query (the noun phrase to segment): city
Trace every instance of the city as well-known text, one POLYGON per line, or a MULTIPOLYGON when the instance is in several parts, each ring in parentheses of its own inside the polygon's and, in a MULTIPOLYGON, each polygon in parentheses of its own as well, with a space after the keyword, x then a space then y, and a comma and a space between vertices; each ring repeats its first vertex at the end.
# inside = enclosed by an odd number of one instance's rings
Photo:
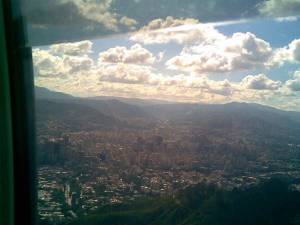
MULTIPOLYGON (((144 197, 170 196, 174 195, 180 191, 203 182, 208 182, 229 190, 250 186, 273 177, 283 177, 291 179, 296 187, 300 181, 300 163, 298 159, 300 152, 300 139, 295 135, 290 134, 299 128, 290 128, 287 133, 281 132, 277 137, 268 135, 273 132, 274 127, 262 123, 254 126, 254 133, 252 130, 253 122, 244 128, 237 131, 227 120, 213 126, 194 125, 188 122, 159 119, 152 123, 146 120, 139 120, 139 124, 132 126, 129 119, 119 127, 113 126, 91 130, 75 131, 70 131, 70 124, 63 124, 53 119, 43 121, 44 126, 39 126, 38 147, 38 176, 39 216, 41 221, 50 221, 54 224, 63 221, 69 221, 85 215, 89 215, 105 206, 121 204, 125 202, 133 202, 144 197), (66 126, 65 130, 57 126, 66 126), (257 134, 265 139, 258 138, 257 134)), ((280 115, 281 111, 272 109, 280 115)))

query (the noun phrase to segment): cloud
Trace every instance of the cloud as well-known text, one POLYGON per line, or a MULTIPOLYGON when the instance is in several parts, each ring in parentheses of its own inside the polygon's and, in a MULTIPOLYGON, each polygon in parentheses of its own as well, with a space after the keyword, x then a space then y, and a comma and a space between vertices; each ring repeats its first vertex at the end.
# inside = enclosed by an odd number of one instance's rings
POLYGON ((300 79, 296 79, 292 80, 288 80, 286 83, 287 86, 290 90, 295 91, 300 91, 300 79))
POLYGON ((118 46, 113 48, 111 48, 104 52, 99 53, 99 63, 122 63, 141 64, 150 64, 155 63, 156 59, 151 52, 144 48, 140 45, 139 44, 135 44, 130 48, 122 47, 118 46))
POLYGON ((50 51, 54 54, 55 54, 64 55, 62 54, 74 56, 78 55, 82 55, 91 53, 92 46, 92 42, 87 40, 85 41, 83 41, 71 43, 65 43, 55 44, 50 46, 50 51))
POLYGON ((166 65, 169 69, 190 72, 201 75, 208 73, 230 72, 236 70, 246 70, 260 68, 268 66, 272 53, 272 49, 269 43, 261 39, 257 38, 254 34, 248 32, 246 33, 235 33, 229 38, 218 40, 211 44, 202 44, 186 48, 184 48, 180 55, 174 57, 167 61, 166 65))
POLYGON ((135 20, 126 16, 123 16, 120 20, 120 24, 124 25, 128 27, 132 30, 133 30, 137 27, 135 26, 138 25, 138 22, 135 20))
POLYGON ((285 61, 292 63, 300 63, 300 39, 294 39, 287 47, 281 48, 276 50, 275 55, 274 53, 273 64, 275 64, 282 65, 285 61))
POLYGON ((299 18, 299 16, 287 16, 285 17, 279 17, 275 18, 275 21, 280 22, 293 22, 298 20, 299 18))
POLYGON ((65 68, 69 70, 67 71, 70 73, 75 73, 81 71, 85 71, 90 70, 93 66, 94 63, 92 59, 85 55, 83 56, 65 56, 63 59, 63 63, 65 68))
POLYGON ((165 18, 169 16, 180 18, 197 18, 199 21, 208 22, 230 20, 252 17, 258 15, 257 4, 265 0, 249 0, 245 1, 227 0, 228 1, 220 0, 181 0, 166 0, 162 1, 152 0, 115 0, 113 4, 117 12, 123 15, 130 15, 142 24, 146 24, 157 18, 165 18))
POLYGON ((224 38, 225 37, 211 26, 199 23, 199 21, 194 19, 186 18, 188 19, 176 19, 172 17, 168 17, 165 19, 157 19, 152 21, 147 25, 143 27, 137 32, 130 37, 130 40, 141 43, 146 44, 165 44, 171 42, 182 44, 187 44, 207 42, 211 42, 215 40, 224 38))
POLYGON ((282 85, 280 81, 274 81, 270 79, 265 75, 264 74, 261 74, 257 75, 249 75, 242 79, 241 86, 242 86, 248 89, 261 90, 278 90, 281 86, 282 85))
POLYGON ((33 54, 36 84, 60 91, 64 91, 74 95, 86 96, 104 94, 108 95, 112 94, 130 97, 136 96, 139 92, 140 97, 156 97, 163 96, 173 99, 195 101, 200 94, 203 98, 203 102, 207 97, 211 98, 213 97, 208 95, 219 96, 229 96, 234 92, 234 88, 229 81, 215 81, 202 77, 189 76, 182 74, 170 76, 159 73, 153 67, 145 65, 139 64, 141 62, 147 62, 147 60, 140 60, 141 57, 131 57, 138 55, 135 49, 141 49, 141 45, 129 48, 121 47, 124 50, 118 60, 106 60, 106 62, 98 62, 96 65, 86 52, 91 52, 90 48, 85 51, 75 51, 81 43, 66 43, 61 46, 50 46, 48 50, 35 49, 33 54), (104 90, 111 90, 111 93, 103 93, 104 90), (70 51, 73 46, 74 51, 70 51), (203 95, 207 96, 204 99, 203 95))
POLYGON ((118 21, 115 13, 114 13, 110 10, 112 2, 112 0, 104 0, 100 1, 92 0, 61 0, 63 4, 64 3, 68 3, 69 2, 74 4, 77 8, 78 12, 82 17, 87 19, 88 20, 96 22, 101 24, 106 28, 109 30, 116 31, 118 30, 118 21))
POLYGON ((194 24, 198 24, 199 22, 198 20, 190 18, 182 19, 176 19, 170 16, 168 17, 165 18, 167 19, 157 19, 150 21, 148 25, 144 26, 141 30, 148 31, 158 30, 168 28, 176 27, 186 25, 194 24))
POLYGON ((92 69, 94 65, 93 60, 87 55, 91 52, 92 46, 92 42, 88 41, 83 41, 79 42, 58 44, 50 46, 48 50, 43 50, 38 48, 34 49, 32 53, 33 59, 33 63, 35 72, 35 76, 39 77, 60 78, 66 79, 76 73, 84 70, 88 71, 92 69))
POLYGON ((290 52, 290 56, 292 60, 298 63, 300 63, 300 39, 298 39, 293 41, 289 44, 288 51, 290 52))
POLYGON ((46 2, 41 2, 37 0, 30 0, 25 6, 24 10, 28 19, 31 24, 47 26, 50 25, 56 25, 61 26, 66 24, 70 25, 73 24, 77 24, 78 26, 85 25, 90 25, 94 23, 100 24, 108 30, 116 30, 118 22, 116 14, 112 12, 111 6, 112 4, 112 0, 103 0, 99 1, 95 0, 54 0, 46 2))
POLYGON ((25 3, 22 10, 25 15, 28 26, 28 33, 29 43, 32 45, 42 45, 51 44, 56 42, 80 40, 102 35, 114 34, 116 33, 132 31, 139 22, 127 15, 118 14, 113 7, 114 0, 54 0, 48 1, 30 0, 25 3))
POLYGON ((63 77, 64 75, 64 69, 62 60, 60 57, 52 55, 49 51, 37 49, 34 49, 32 53, 34 66, 35 74, 36 76, 43 77, 63 77))
POLYGON ((204 78, 202 81, 202 90, 204 90, 208 93, 215 94, 223 96, 229 96, 233 95, 236 90, 237 90, 235 86, 226 79, 223 81, 214 81, 207 78, 204 78))
POLYGON ((300 71, 296 71, 294 74, 293 79, 289 80, 286 81, 286 86, 292 91, 299 92, 300 90, 300 71))
MULTIPOLYGON (((35 82, 37 85, 79 96, 94 96, 105 95, 157 99, 162 99, 174 101, 215 103, 224 103, 232 101, 240 101, 264 103, 287 108, 290 107, 285 103, 290 100, 292 95, 298 96, 300 76, 298 72, 295 72, 294 77, 286 82, 282 85, 280 81, 274 81, 262 74, 246 76, 241 82, 234 82, 226 79, 222 80, 214 80, 207 76, 201 76, 192 73, 176 74, 171 75, 158 70, 152 63, 155 58, 150 52, 139 45, 133 46, 129 48, 121 47, 122 51, 116 51, 118 57, 108 57, 110 60, 95 62, 90 56, 93 47, 88 44, 76 43, 65 43, 60 46, 49 46, 49 48, 40 49, 36 48, 33 52, 33 59, 35 75, 35 82), (142 54, 136 53, 147 51, 147 58, 142 54), (90 46, 83 48, 77 46, 90 46)), ((236 46, 240 46, 240 42, 238 42, 234 39, 234 48, 229 48, 228 50, 235 52, 236 46)), ((115 54, 115 49, 112 51, 104 51, 105 55, 115 54)), ((195 54, 198 50, 198 45, 187 48, 194 48, 195 54)), ((294 106, 297 101, 295 98, 292 105, 294 106)), ((246 54, 247 50, 242 52, 246 54)))
POLYGON ((188 98, 188 93, 195 92, 193 93, 203 92, 201 93, 214 94, 224 96, 229 96, 233 94, 237 89, 238 85, 232 84, 227 80, 221 81, 215 81, 210 79, 206 77, 201 77, 189 76, 182 74, 171 76, 164 75, 155 71, 154 71, 152 67, 136 65, 128 64, 111 64, 107 65, 99 66, 97 74, 99 75, 100 82, 101 81, 113 83, 128 84, 137 84, 142 85, 141 88, 152 86, 155 90, 155 87, 159 87, 162 92, 177 91, 183 91, 182 96, 186 92, 188 98))
POLYGON ((99 76, 100 81, 104 81, 108 82, 117 83, 136 84, 153 85, 157 84, 159 81, 158 75, 157 75, 152 72, 150 67, 137 65, 127 64, 119 63, 121 64, 113 64, 103 65, 98 68, 97 73, 99 76))
POLYGON ((235 20, 240 20, 257 17, 262 15, 280 17, 299 15, 300 11, 298 5, 299 0, 249 0, 245 1, 229 0, 226 1, 222 0, 166 0, 162 1, 152 0, 53 0, 49 1, 33 0, 27 0, 26 4, 22 4, 22 11, 28 22, 29 34, 29 43, 36 45, 43 45, 58 42, 79 40, 98 37, 104 35, 128 32, 134 29, 138 29, 156 19, 171 16, 174 18, 194 18, 202 23, 235 20))
POLYGON ((300 0, 266 0, 258 5, 259 11, 261 14, 262 15, 280 17, 290 16, 299 15, 300 13, 300 0))

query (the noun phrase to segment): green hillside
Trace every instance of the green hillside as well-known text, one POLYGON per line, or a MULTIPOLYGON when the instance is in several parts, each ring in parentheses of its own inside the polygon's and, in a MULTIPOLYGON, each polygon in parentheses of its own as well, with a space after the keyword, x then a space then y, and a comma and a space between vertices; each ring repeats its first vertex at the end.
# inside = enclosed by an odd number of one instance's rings
POLYGON ((131 204, 125 204, 112 207, 102 208, 98 213, 77 219, 67 225, 295 225, 300 224, 300 192, 291 189, 287 183, 279 180, 271 180, 242 190, 224 190, 212 185, 203 183, 189 188, 175 196, 153 199, 141 199, 131 204))

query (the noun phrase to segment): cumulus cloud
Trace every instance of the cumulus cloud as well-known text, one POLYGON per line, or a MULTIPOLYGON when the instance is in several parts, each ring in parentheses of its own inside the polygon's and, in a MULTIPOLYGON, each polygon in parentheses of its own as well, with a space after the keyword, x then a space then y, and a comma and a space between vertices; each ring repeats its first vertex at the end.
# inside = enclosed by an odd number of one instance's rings
POLYGON ((239 86, 230 82, 226 79, 222 81, 216 81, 212 80, 207 77, 199 77, 191 76, 193 75, 187 76, 182 74, 176 76, 170 77, 166 77, 160 82, 164 85, 177 87, 175 88, 183 88, 187 89, 192 90, 195 92, 197 92, 209 94, 214 94, 222 96, 230 96, 234 94, 234 92, 238 90, 237 87, 239 86))
POLYGON ((286 61, 293 63, 300 63, 300 39, 295 39, 297 40, 292 41, 287 47, 281 48, 276 51, 274 56, 273 63, 281 65, 286 61))
POLYGON ((195 78, 194 81, 191 82, 193 88, 199 88, 199 90, 204 91, 207 93, 220 95, 223 96, 231 96, 237 90, 235 85, 231 83, 226 79, 223 81, 217 81, 211 80, 206 77, 202 77, 204 78, 195 78))
POLYGON ((290 90, 295 91, 300 91, 300 79, 295 79, 291 80, 288 80, 286 83, 287 86, 290 90))
POLYGON ((58 77, 66 79, 68 77, 72 76, 72 74, 77 73, 84 70, 90 70, 93 68, 94 64, 93 60, 87 55, 91 52, 92 46, 92 42, 88 41, 80 41, 82 42, 66 43, 51 45, 48 50, 44 50, 37 48, 33 50, 32 54, 35 73, 36 77, 49 77, 58 78, 58 77))
POLYGON ((262 15, 279 17, 290 16, 299 15, 300 13, 300 0, 268 0, 263 2, 258 5, 259 9, 259 10, 262 15))
POLYGON ((67 56, 63 58, 63 63, 65 68, 69 70, 69 73, 75 73, 80 71, 89 70, 92 68, 94 63, 93 60, 86 55, 82 56, 67 56))
POLYGON ((289 45, 289 49, 287 49, 291 52, 291 56, 294 61, 298 63, 300 63, 300 39, 299 39, 292 41, 289 45))
POLYGON ((299 92, 300 90, 300 71, 296 71, 294 74, 293 79, 286 81, 286 86, 292 91, 294 91, 299 92))
MULTIPOLYGON (((228 81, 214 81, 204 77, 189 76, 182 74, 172 76, 159 73, 155 68, 150 66, 139 64, 139 62, 147 62, 147 60, 140 60, 141 56, 136 60, 132 60, 132 53, 135 53, 135 48, 140 49, 141 46, 129 48, 123 48, 121 56, 116 60, 105 60, 105 63, 101 62, 95 63, 85 52, 80 50, 78 54, 74 55, 74 51, 70 51, 69 47, 73 46, 75 50, 80 43, 72 43, 72 45, 61 44, 68 47, 68 51, 62 51, 63 46, 50 46, 48 50, 35 49, 33 53, 34 65, 36 76, 35 80, 38 85, 49 87, 56 90, 65 91, 77 95, 89 96, 92 94, 104 94, 98 91, 111 90, 115 95, 118 92, 130 97, 135 96, 138 92, 142 96, 154 97, 163 96, 168 96, 174 100, 177 98, 183 100, 195 101, 197 97, 202 94, 208 97, 209 95, 218 96, 230 96, 234 91, 234 86, 228 81), (59 52, 52 49, 60 49, 59 52), (130 58, 128 55, 128 50, 130 54, 130 58)), ((103 93, 106 94, 113 94, 111 93, 103 93)))
POLYGON ((257 75, 249 75, 244 78, 243 79, 241 83, 242 86, 248 89, 261 90, 278 90, 281 86, 282 85, 280 81, 274 81, 270 79, 265 75, 264 74, 261 74, 257 75))
POLYGON ((118 46, 113 48, 111 48, 104 52, 99 53, 99 63, 121 63, 142 64, 150 64, 154 63, 156 59, 155 58, 152 53, 138 44, 134 44, 131 48, 122 47, 118 46))
POLYGON ((111 82, 109 83, 132 84, 138 84, 143 86, 141 87, 152 86, 153 88, 158 87, 162 92, 169 91, 183 91, 182 96, 186 92, 187 98, 189 93, 203 93, 219 95, 224 96, 229 96, 233 94, 238 88, 238 84, 231 84, 228 80, 220 81, 215 81, 210 79, 206 77, 201 77, 189 76, 182 74, 171 76, 164 75, 153 70, 153 68, 146 66, 135 65, 129 64, 121 64, 113 65, 104 65, 100 67, 97 73, 99 76, 100 81, 111 82))
POLYGON ((34 49, 32 53, 34 66, 35 74, 36 76, 43 77, 55 77, 64 76, 64 68, 63 63, 60 57, 52 55, 49 51, 38 49, 34 49))
POLYGON ((207 42, 211 42, 215 40, 224 38, 224 36, 211 26, 199 23, 199 21, 194 19, 176 19, 172 17, 168 17, 165 19, 157 19, 152 21, 147 25, 143 27, 137 32, 130 37, 130 40, 141 43, 146 44, 165 44, 171 42, 175 42, 181 44, 187 44, 207 42))
MULTIPOLYGON (((218 73, 229 72, 237 70, 247 70, 263 68, 269 68, 278 65, 282 65, 285 61, 294 62, 300 62, 300 39, 292 41, 287 47, 274 50, 268 42, 249 32, 245 33, 234 33, 231 37, 227 37, 210 25, 198 23, 199 21, 192 19, 175 19, 172 17, 168 17, 164 20, 158 19, 152 21, 147 25, 131 36, 130 40, 146 44, 165 44, 171 42, 175 42, 180 44, 187 45, 179 55, 168 60, 166 64, 168 69, 199 74, 218 73)), ((291 19, 295 17, 284 17, 291 19)))
POLYGON ((87 41, 83 41, 71 43, 65 43, 55 44, 50 46, 50 50, 53 54, 66 55, 76 56, 77 55, 82 55, 91 53, 92 43, 91 41, 85 40, 87 41))
POLYGON ((157 84, 159 80, 158 75, 157 75, 150 70, 152 69, 146 66, 145 66, 126 64, 121 63, 119 64, 113 64, 103 65, 98 68, 97 73, 99 76, 100 81, 103 81, 115 83, 140 84, 151 85, 157 84))
MULTIPOLYGON (((88 44, 76 43, 65 43, 60 46, 56 45, 45 49, 35 49, 33 52, 33 58, 36 84, 42 86, 55 90, 64 92, 78 96, 88 96, 107 95, 127 97, 166 99, 174 101, 179 101, 217 103, 223 103, 231 101, 247 101, 264 102, 268 99, 278 97, 282 88, 292 91, 299 91, 299 85, 300 75, 296 72, 294 77, 283 85, 278 81, 273 81, 263 74, 246 76, 241 82, 235 82, 227 80, 214 80, 207 76, 198 76, 198 74, 189 73, 175 74, 171 75, 157 69, 152 63, 158 58, 153 56, 151 52, 139 45, 135 45, 129 48, 123 47, 112 48, 99 54, 99 59, 96 63, 90 56, 93 47, 88 44), (87 46, 85 48, 77 46, 87 46)), ((235 54, 238 47, 243 46, 239 51, 247 55, 247 51, 241 49, 248 49, 244 46, 251 46, 251 49, 265 49, 259 45, 243 42, 237 42, 238 38, 224 49, 235 54)), ((199 54, 198 46, 187 47, 192 50, 195 54, 199 54)))
POLYGON ((120 24, 124 25, 128 27, 132 30, 133 30, 137 27, 135 26, 139 23, 137 21, 133 19, 126 16, 123 16, 120 20, 120 24))
POLYGON ((268 66, 272 53, 272 49, 269 43, 261 39, 257 38, 254 34, 248 32, 246 33, 235 33, 232 37, 217 41, 211 44, 202 44, 186 48, 184 48, 180 55, 170 59, 166 64, 169 69, 191 72, 196 74, 224 72, 228 72, 236 70, 245 70, 268 66))
POLYGON ((85 1, 87 0, 60 0, 63 2, 61 3, 66 3, 70 2, 74 4, 77 8, 78 11, 81 16, 89 20, 94 21, 101 24, 108 29, 114 31, 118 30, 118 21, 116 17, 116 14, 110 11, 112 0, 104 0, 100 1, 92 0, 85 1))

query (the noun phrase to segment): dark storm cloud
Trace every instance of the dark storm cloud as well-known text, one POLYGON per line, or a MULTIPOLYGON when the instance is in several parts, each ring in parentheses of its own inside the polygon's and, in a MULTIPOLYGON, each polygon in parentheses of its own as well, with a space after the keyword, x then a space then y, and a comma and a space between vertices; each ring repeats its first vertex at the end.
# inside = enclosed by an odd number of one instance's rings
POLYGON ((77 8, 74 3, 70 2, 61 3, 60 1, 55 0, 53 1, 29 1, 29 5, 25 5, 25 11, 27 15, 27 19, 29 23, 35 26, 46 26, 61 25, 74 23, 80 25, 86 23, 91 22, 80 16, 77 8))
MULTIPOLYGON (((276 16, 276 13, 281 11, 289 7, 289 3, 295 6, 299 0, 286 0, 284 6, 280 5, 280 10, 276 9, 277 3, 283 1, 281 0, 213 0, 53 0, 49 1, 43 0, 24 0, 24 11, 28 22, 29 38, 32 45, 43 44, 49 44, 55 42, 78 40, 93 38, 105 35, 128 32, 143 26, 154 19, 170 16, 177 18, 195 18, 202 22, 208 22, 239 19, 255 17, 263 15, 270 16, 276 16), (131 27, 129 24, 135 24, 131 27)), ((299 6, 293 12, 294 15, 300 10, 299 6)))
POLYGON ((300 0, 267 0, 269 1, 265 1, 258 5, 259 10, 262 15, 279 17, 292 16, 299 15, 300 13, 300 0))
POLYGON ((101 34, 107 34, 114 33, 117 31, 122 31, 123 27, 121 23, 118 29, 117 20, 117 16, 110 7, 111 3, 111 0, 104 0, 100 1, 94 0, 90 1, 80 0, 53 0, 49 1, 33 0, 28 0, 24 5, 23 9, 28 27, 29 42, 34 45, 49 44, 55 42, 78 40, 101 34))
POLYGON ((129 15, 131 14, 133 18, 145 24, 151 20, 158 18, 164 18, 168 16, 173 16, 174 18, 185 17, 196 18, 203 22, 219 21, 226 20, 237 19, 247 17, 251 17, 258 14, 257 4, 263 0, 249 0, 245 1, 237 0, 226 0, 228 1, 220 0, 160 0, 162 1, 154 0, 115 0, 113 4, 117 11, 123 14, 129 15))

